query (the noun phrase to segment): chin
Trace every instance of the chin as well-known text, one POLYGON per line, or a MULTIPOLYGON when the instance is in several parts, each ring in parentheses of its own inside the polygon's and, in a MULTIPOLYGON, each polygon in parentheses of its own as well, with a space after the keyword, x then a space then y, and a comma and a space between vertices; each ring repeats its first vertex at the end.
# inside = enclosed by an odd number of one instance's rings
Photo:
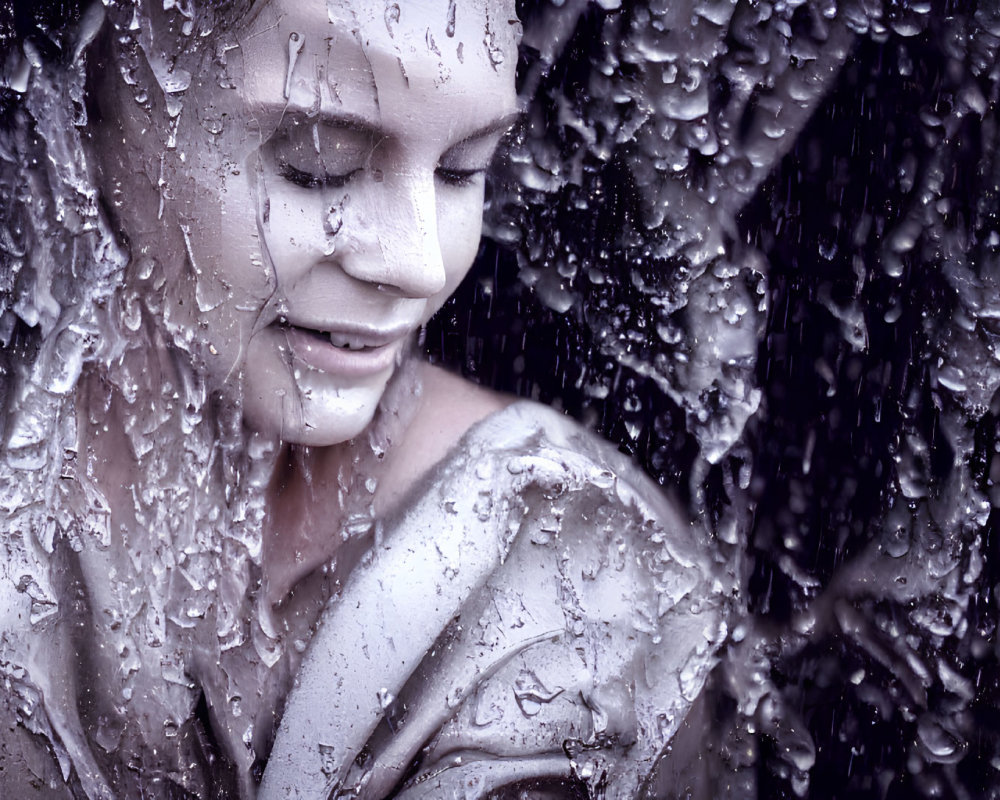
POLYGON ((304 396, 298 392, 273 391, 265 394, 247 392, 245 397, 244 418, 248 428, 290 444, 323 447, 341 444, 357 437, 367 429, 373 420, 385 385, 377 389, 373 387, 361 387, 333 392, 311 392, 304 396))

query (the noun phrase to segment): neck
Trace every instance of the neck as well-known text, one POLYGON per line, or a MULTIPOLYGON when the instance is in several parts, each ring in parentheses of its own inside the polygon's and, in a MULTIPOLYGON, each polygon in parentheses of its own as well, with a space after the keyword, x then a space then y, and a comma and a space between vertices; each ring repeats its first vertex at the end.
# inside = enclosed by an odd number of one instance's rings
MULTIPOLYGON (((283 601, 298 583, 323 565, 339 560, 346 542, 371 542, 382 506, 380 499, 385 492, 382 480, 395 450, 414 415, 420 390, 419 371, 409 358, 393 377, 372 423, 356 439, 324 448, 285 445, 268 491, 268 513, 263 552, 264 592, 271 607, 283 601)), ((349 551, 355 555, 360 548, 350 546, 349 551)))
POLYGON ((267 515, 262 557, 264 596, 269 607, 275 607, 284 600, 296 585, 322 565, 335 559, 344 540, 342 535, 349 512, 348 492, 352 487, 357 444, 353 441, 322 448, 285 445, 268 490, 267 515))

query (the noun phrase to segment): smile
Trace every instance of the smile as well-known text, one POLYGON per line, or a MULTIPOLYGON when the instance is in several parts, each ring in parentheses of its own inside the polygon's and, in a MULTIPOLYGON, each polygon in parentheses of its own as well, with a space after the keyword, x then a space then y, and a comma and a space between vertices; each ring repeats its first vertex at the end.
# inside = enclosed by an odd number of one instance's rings
POLYGON ((343 329, 327 331, 314 328, 284 323, 276 325, 294 358, 319 371, 343 377, 362 377, 373 376, 391 369, 395 366, 404 344, 412 332, 409 328, 386 331, 371 329, 343 329))
MULTIPOLYGON (((361 339, 344 334, 334 332, 329 334, 329 341, 335 346, 342 349, 346 349, 354 351, 368 350, 377 347, 377 345, 366 344, 361 339)), ((323 336, 323 333, 316 331, 318 335, 323 336)))

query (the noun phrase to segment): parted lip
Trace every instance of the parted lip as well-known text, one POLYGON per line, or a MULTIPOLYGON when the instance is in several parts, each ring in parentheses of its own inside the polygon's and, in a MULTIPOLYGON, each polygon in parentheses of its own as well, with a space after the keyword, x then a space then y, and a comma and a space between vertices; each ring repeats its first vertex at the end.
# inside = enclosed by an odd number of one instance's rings
POLYGON ((295 328, 318 335, 330 338, 331 343, 343 346, 348 345, 354 348, 377 348, 392 344, 413 334, 418 327, 417 323, 399 324, 388 327, 379 327, 361 324, 337 322, 328 324, 321 321, 287 319, 275 323, 281 328, 295 328))
POLYGON ((384 327, 339 323, 329 328, 321 321, 289 319, 275 323, 270 327, 278 334, 283 345, 298 362, 327 375, 347 379, 367 379, 393 369, 398 360, 408 338, 412 337, 415 327, 411 325, 399 325, 384 327))

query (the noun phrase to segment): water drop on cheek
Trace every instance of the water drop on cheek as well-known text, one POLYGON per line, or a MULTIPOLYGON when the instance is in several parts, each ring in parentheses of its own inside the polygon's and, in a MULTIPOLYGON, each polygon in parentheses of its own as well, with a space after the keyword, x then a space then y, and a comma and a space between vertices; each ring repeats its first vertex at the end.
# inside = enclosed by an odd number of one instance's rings
POLYGON ((386 4, 384 17, 386 28, 390 36, 394 38, 394 30, 400 19, 401 15, 401 10, 398 3, 392 2, 386 4))
POLYGON ((343 208, 342 204, 336 204, 331 206, 324 221, 324 228, 327 234, 332 237, 336 236, 341 230, 343 223, 343 208))
POLYGON ((324 254, 328 256, 333 255, 336 249, 336 238, 340 232, 343 226, 343 217, 344 207, 348 199, 346 196, 341 201, 330 205, 323 218, 323 229, 325 234, 326 240, 324 248, 324 254))
POLYGON ((454 37, 456 28, 456 0, 449 0, 449 3, 447 21, 446 34, 449 38, 454 37))

